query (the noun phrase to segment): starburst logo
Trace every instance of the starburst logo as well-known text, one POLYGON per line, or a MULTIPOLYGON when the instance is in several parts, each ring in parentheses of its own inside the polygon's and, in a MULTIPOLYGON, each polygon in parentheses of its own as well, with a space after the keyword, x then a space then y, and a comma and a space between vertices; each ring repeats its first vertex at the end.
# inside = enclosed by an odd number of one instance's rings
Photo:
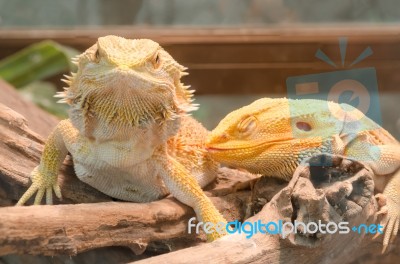
MULTIPOLYGON (((373 54, 371 47, 366 47, 356 59, 350 62, 346 62, 347 38, 339 38, 340 64, 335 62, 320 49, 316 51, 315 57, 321 60, 334 68, 334 71, 298 76, 294 76, 287 78, 286 82, 288 95, 289 99, 317 99, 327 101, 333 101, 340 104, 343 111, 336 111, 332 109, 333 105, 327 103, 321 107, 326 109, 318 109, 322 111, 327 110, 340 122, 347 128, 346 132, 355 135, 362 129, 366 129, 361 124, 359 119, 368 117, 374 121, 379 125, 382 125, 376 71, 374 67, 360 68, 356 68, 356 65, 373 54), (358 111, 361 111, 364 115, 360 115, 358 111)), ((296 109, 290 109, 291 114, 296 115, 296 109)), ((328 149, 333 146, 327 146, 328 149)))
POLYGON ((286 80, 288 95, 289 98, 298 99, 304 99, 304 98, 325 100, 348 104, 359 110, 378 124, 382 125, 380 112, 377 81, 375 68, 371 67, 367 68, 352 68, 357 64, 373 54, 372 48, 368 47, 353 61, 347 66, 345 62, 347 46, 347 38, 339 38, 339 48, 341 60, 341 68, 346 67, 350 69, 340 70, 338 65, 334 62, 319 48, 314 56, 339 70, 330 72, 290 77, 286 80))

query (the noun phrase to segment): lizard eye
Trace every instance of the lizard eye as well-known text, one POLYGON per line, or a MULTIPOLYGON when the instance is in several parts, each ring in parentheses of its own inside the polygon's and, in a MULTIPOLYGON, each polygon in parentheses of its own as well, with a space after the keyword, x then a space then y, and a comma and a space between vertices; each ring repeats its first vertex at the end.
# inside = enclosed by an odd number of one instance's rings
POLYGON ((153 60, 153 63, 154 69, 160 68, 159 67, 161 63, 160 55, 157 53, 153 60))
POLYGON ((296 127, 300 130, 305 131, 307 132, 312 130, 312 128, 310 124, 309 123, 300 121, 301 122, 297 122, 296 125, 296 127))
POLYGON ((237 127, 237 131, 243 135, 247 135, 253 131, 257 126, 257 118, 254 116, 249 116, 241 121, 238 125, 237 127))
POLYGON ((97 64, 100 60, 100 53, 98 49, 97 49, 95 53, 94 54, 94 60, 97 64))

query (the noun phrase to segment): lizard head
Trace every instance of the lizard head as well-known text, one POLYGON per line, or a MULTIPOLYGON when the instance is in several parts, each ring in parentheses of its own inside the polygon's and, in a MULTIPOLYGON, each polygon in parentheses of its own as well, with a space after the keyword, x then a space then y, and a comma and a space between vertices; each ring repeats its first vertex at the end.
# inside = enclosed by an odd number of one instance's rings
POLYGON ((188 74, 184 72, 186 68, 177 63, 158 43, 148 39, 127 39, 115 36, 107 36, 99 38, 95 44, 73 60, 79 69, 65 80, 68 85, 58 96, 63 98, 60 102, 65 102, 71 105, 70 115, 71 121, 79 128, 90 121, 114 126, 136 126, 145 125, 151 122, 161 122, 172 119, 182 113, 186 113, 195 109, 191 99, 193 93, 179 81, 183 76, 188 74))
POLYGON ((340 106, 336 103, 310 99, 294 100, 283 98, 272 99, 267 97, 256 101, 249 105, 234 111, 227 115, 209 135, 206 146, 214 159, 231 166, 244 168, 254 173, 271 174, 280 172, 282 175, 291 174, 301 159, 316 153, 328 150, 333 135, 339 134, 342 128, 342 122, 338 122, 338 118, 334 113, 342 113, 340 106))

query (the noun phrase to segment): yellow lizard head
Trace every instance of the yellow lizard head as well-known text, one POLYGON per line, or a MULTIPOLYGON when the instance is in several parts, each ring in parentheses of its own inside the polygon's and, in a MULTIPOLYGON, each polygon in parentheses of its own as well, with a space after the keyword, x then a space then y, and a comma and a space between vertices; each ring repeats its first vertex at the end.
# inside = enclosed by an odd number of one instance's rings
POLYGON ((210 134, 206 145, 214 159, 231 166, 244 168, 252 172, 274 176, 280 173, 284 176, 291 176, 299 161, 308 156, 321 152, 328 152, 333 135, 339 134, 343 126, 338 117, 343 112, 337 103, 309 99, 299 100, 294 100, 283 98, 272 99, 267 97, 256 101, 249 105, 234 111, 227 115, 210 134))
POLYGON ((172 119, 178 115, 196 109, 191 100, 192 92, 180 82, 181 77, 188 74, 184 72, 186 68, 177 63, 158 43, 148 39, 127 39, 115 36, 105 36, 98 39, 97 43, 73 60, 78 66, 78 70, 64 80, 69 86, 57 96, 63 98, 60 102, 65 102, 71 105, 70 116, 71 120, 78 129, 85 124, 94 122, 103 123, 114 128, 120 126, 134 126, 145 125, 151 122, 161 122, 172 119))

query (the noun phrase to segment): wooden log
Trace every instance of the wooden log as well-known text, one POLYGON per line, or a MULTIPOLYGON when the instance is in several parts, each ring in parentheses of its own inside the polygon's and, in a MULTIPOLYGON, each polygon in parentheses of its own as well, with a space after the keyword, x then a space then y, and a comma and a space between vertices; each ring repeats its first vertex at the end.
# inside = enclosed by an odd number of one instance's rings
MULTIPOLYGON (((358 162, 346 160, 339 157, 334 157, 332 166, 327 169, 310 167, 309 162, 298 168, 289 184, 281 190, 255 215, 245 221, 253 223, 259 220, 265 223, 272 221, 277 222, 281 220, 288 222, 301 221, 305 223, 316 222, 320 219, 324 223, 346 221, 349 228, 363 224, 372 224, 376 222, 377 205, 374 196, 374 184, 371 171, 358 162)), ((379 259, 379 252, 382 248, 381 239, 371 240, 372 235, 359 234, 350 229, 348 234, 332 234, 320 232, 312 233, 306 233, 304 229, 298 228, 296 233, 291 233, 287 238, 283 238, 279 235, 263 234, 259 232, 250 238, 246 238, 247 234, 233 234, 208 244, 204 244, 148 259, 135 263, 251 263, 350 263, 367 254, 373 253, 379 259)), ((270 195, 269 179, 261 178, 256 184, 254 190, 254 206, 261 199, 270 195)), ((315 158, 327 158, 324 155, 315 158)))
MULTIPOLYGON (((86 250, 101 247, 115 245, 122 245, 130 247, 139 253, 144 250, 149 242, 168 239, 185 235, 187 219, 193 215, 193 210, 171 198, 147 204, 115 202, 88 204, 95 202, 113 201, 112 199, 78 180, 74 174, 70 162, 66 163, 59 177, 59 183, 62 189, 63 203, 86 203, 77 205, 37 206, 21 207, 0 207, 0 255, 15 253, 22 253, 52 255, 62 254, 73 255, 86 250)), ((22 116, 10 109, 0 104, 0 141, 3 146, 0 149, 0 156, 3 160, 0 164, 0 200, 2 205, 12 205, 23 193, 29 183, 29 172, 38 164, 40 154, 43 148, 43 139, 27 127, 26 122, 22 116)), ((223 196, 212 198, 216 205, 230 219, 236 218, 243 219, 245 210, 242 206, 251 193, 247 192, 242 193, 238 191, 249 186, 248 181, 257 176, 251 174, 223 168, 219 174, 218 182, 209 186, 208 194, 223 196)))
MULTIPOLYGON (((377 260, 393 264, 400 260, 399 254, 394 250, 384 256, 380 256, 381 240, 371 241, 371 235, 328 235, 320 234, 309 236, 302 234, 291 235, 285 240, 278 236, 257 234, 250 239, 238 234, 228 236, 212 243, 204 243, 204 236, 187 235, 187 220, 194 215, 192 209, 176 201, 172 197, 146 204, 117 202, 78 180, 74 175, 70 160, 66 161, 60 175, 60 182, 65 205, 12 207, 26 189, 29 182, 29 173, 38 163, 44 140, 42 136, 32 130, 23 116, 0 103, 0 207, 0 240, 0 256, 13 253, 28 254, 55 255, 60 261, 63 255, 79 255, 74 259, 93 260, 90 254, 94 254, 98 257, 96 262, 112 259, 115 254, 122 254, 121 259, 132 261, 171 251, 176 251, 146 260, 150 263, 166 262, 187 263, 212 261, 219 263, 253 262, 258 263, 270 262, 301 263, 312 262, 347 263, 357 259, 371 263, 377 260), (139 257, 135 257, 128 252, 107 246, 124 246, 139 254, 148 249, 139 257), (79 253, 88 250, 89 254, 79 253)), ((352 225, 375 223, 377 206, 373 194, 373 184, 370 172, 357 162, 343 162, 339 157, 334 165, 324 172, 311 170, 306 167, 300 167, 289 184, 272 178, 261 178, 255 182, 256 175, 225 168, 220 169, 217 181, 206 188, 206 192, 228 220, 237 219, 241 221, 254 214, 248 221, 304 220, 339 221, 345 219, 352 225)), ((49 259, 24 255, 9 255, 0 258, 0 263, 8 263, 16 259, 45 264, 49 259)), ((40 133, 45 134, 51 129, 50 125, 40 133)), ((38 108, 29 108, 32 116, 38 108)), ((400 245, 398 238, 395 247, 400 245)))
MULTIPOLYGON (((0 155, 1 159, 0 166, 0 205, 12 205, 20 198, 30 183, 29 179, 31 171, 39 162, 44 143, 44 139, 28 127, 25 118, 16 112, 5 106, 0 103, 0 155)), ((82 182, 74 175, 72 166, 70 161, 66 161, 60 173, 59 179, 59 183, 62 189, 63 199, 64 203, 92 202, 105 201, 111 201, 112 199, 86 184, 82 182)))
MULTIPOLYGON (((169 198, 159 201, 143 204, 124 202, 107 202, 86 204, 66 205, 14 207, 6 207, 0 208, 0 255, 15 253, 22 254, 38 254, 51 256, 56 255, 72 255, 95 248, 110 246, 126 246, 131 248, 135 253, 140 254, 145 251, 149 242, 164 240, 179 237, 188 237, 187 226, 188 219, 194 216, 194 211, 189 207, 178 202, 173 198, 169 198)), ((241 193, 239 192, 220 199, 213 196, 212 200, 226 216, 240 208, 238 201, 248 197, 249 192, 241 193)), ((193 241, 196 234, 192 234, 193 241)))
POLYGON ((12 109, 16 112, 23 116, 26 121, 26 125, 33 131, 37 133, 44 138, 47 137, 59 121, 56 117, 46 112, 31 102, 21 97, 14 87, 11 86, 2 80, 0 78, 0 103, 12 109))
MULTIPOLYGON (((0 236, 0 255, 15 253, 23 253, 49 255, 75 255, 80 252, 100 247, 121 245, 130 247, 135 253, 140 254, 145 250, 148 243, 181 237, 185 239, 186 224, 189 217, 194 215, 193 210, 172 198, 145 204, 114 202, 112 198, 105 195, 79 180, 74 174, 71 159, 65 162, 59 176, 59 182, 64 200, 55 203, 66 203, 70 205, 12 207, 25 191, 30 183, 29 176, 31 171, 39 162, 44 142, 44 138, 29 128, 26 120, 23 116, 0 103, 0 207, 0 236)), ((207 194, 211 196, 221 196, 212 198, 219 209, 230 219, 244 219, 246 201, 250 194, 248 181, 258 176, 247 173, 223 168, 219 171, 218 181, 208 186, 207 194), (247 191, 239 191, 247 188, 247 191)), ((32 116, 37 110, 45 118, 46 114, 36 107, 28 103, 17 103, 26 111, 30 111, 32 116)), ((13 100, 18 101, 18 94, 10 90, 9 97, 15 96, 13 100)), ((194 236, 191 240, 195 242, 204 241, 203 237, 194 236)), ((7 93, 10 87, 0 83, 7 93)), ((51 128, 45 124, 49 129, 41 131, 46 134, 51 128)))

